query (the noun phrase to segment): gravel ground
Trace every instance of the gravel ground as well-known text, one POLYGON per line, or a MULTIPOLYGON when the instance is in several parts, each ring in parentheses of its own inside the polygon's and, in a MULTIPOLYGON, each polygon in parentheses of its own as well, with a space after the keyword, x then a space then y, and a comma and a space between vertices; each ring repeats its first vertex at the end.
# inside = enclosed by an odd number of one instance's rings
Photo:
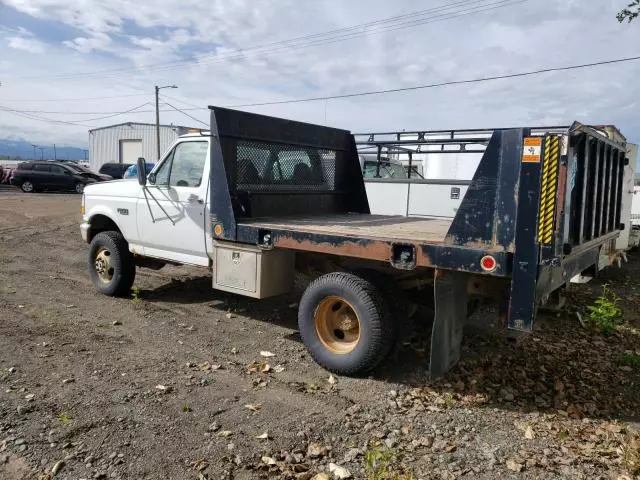
POLYGON ((478 315, 483 326, 466 329, 462 361, 443 381, 427 381, 428 318, 417 318, 405 327, 397 352, 368 379, 355 379, 332 376, 310 361, 296 331, 296 295, 259 302, 212 290, 207 270, 168 268, 159 271, 139 270, 132 299, 110 299, 94 292, 87 273, 86 248, 79 235, 79 196, 26 194, 2 191, 0 203, 0 478, 123 479, 322 479, 345 478, 385 480, 479 478, 636 478, 640 470, 639 422, 640 416, 640 366, 632 360, 640 357, 640 254, 632 253, 628 264, 570 292, 570 309, 584 312, 606 283, 619 295, 626 322, 608 337, 582 327, 574 314, 540 315, 533 334, 515 337, 502 330, 488 328, 488 316, 478 315))

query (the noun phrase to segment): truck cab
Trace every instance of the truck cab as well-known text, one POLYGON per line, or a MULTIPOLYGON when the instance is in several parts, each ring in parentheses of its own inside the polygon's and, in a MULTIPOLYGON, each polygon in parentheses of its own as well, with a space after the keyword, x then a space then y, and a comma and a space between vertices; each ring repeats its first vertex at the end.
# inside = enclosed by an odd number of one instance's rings
POLYGON ((130 251, 136 255, 183 264, 206 266, 210 265, 211 236, 205 234, 209 220, 209 137, 196 133, 182 136, 172 145, 159 163, 148 173, 146 186, 141 186, 136 178, 114 183, 94 185, 99 188, 88 189, 83 198, 84 218, 81 229, 84 240, 89 241, 104 228, 116 226, 128 242, 130 251))

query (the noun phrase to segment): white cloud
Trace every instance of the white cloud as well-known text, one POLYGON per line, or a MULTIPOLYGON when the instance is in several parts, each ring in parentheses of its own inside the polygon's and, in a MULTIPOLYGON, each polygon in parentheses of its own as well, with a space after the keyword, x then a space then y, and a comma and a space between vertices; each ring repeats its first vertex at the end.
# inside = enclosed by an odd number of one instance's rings
MULTIPOLYGON (((25 62, 18 46, 0 42, 0 76, 5 84, 0 90, 0 105, 26 110, 78 112, 123 111, 152 100, 153 84, 176 83, 180 88, 167 94, 204 107, 209 104, 229 105, 385 89, 479 77, 635 55, 640 38, 640 25, 619 25, 615 19, 617 2, 610 0, 586 8, 580 3, 553 0, 524 2, 489 12, 304 48, 276 48, 273 42, 336 29, 444 4, 421 5, 405 0, 390 3, 380 0, 302 2, 294 0, 212 0, 208 2, 160 0, 153 2, 78 0, 4 0, 6 4, 40 20, 69 26, 69 39, 44 44, 44 31, 33 37, 26 31, 12 30, 11 37, 46 50, 37 63, 25 62), (10 102, 16 100, 110 96, 139 92, 147 96, 80 102, 10 102), (267 45, 257 52, 237 49, 267 45), (193 63, 173 63, 186 58, 196 58, 193 63), (85 72, 106 72, 88 76, 85 72)), ((356 130, 482 127, 572 122, 615 123, 632 139, 640 140, 640 118, 631 106, 639 95, 639 62, 479 84, 456 86, 371 97, 251 108, 257 112, 325 123, 356 130)), ((3 130, 53 139, 63 136, 77 143, 86 142, 86 126, 48 125, 0 111, 0 126, 3 130)), ((97 121, 88 120, 101 115, 33 114, 97 127, 122 121, 153 121, 152 111, 97 121)), ((195 123, 179 113, 162 112, 162 122, 195 123)), ((188 112, 206 122, 207 111, 188 112)))
POLYGON ((19 36, 7 37, 8 45, 9 47, 14 49, 26 51, 32 53, 40 53, 44 52, 45 44, 33 38, 19 36))
POLYGON ((46 45, 34 37, 32 33, 23 27, 11 28, 2 28, 0 25, 0 31, 5 33, 6 37, 7 47, 14 49, 34 53, 42 53, 44 50, 46 45))

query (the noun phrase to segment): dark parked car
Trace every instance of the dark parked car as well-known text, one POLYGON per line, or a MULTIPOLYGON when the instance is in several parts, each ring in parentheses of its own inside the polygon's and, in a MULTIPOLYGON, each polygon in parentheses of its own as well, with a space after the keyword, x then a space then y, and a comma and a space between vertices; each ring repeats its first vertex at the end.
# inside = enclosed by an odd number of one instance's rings
POLYGON ((119 179, 123 178, 124 172, 133 164, 127 163, 104 163, 100 168, 98 173, 108 175, 115 179, 119 179))
POLYGON ((41 162, 27 162, 19 164, 13 175, 12 184, 20 187, 24 192, 29 193, 40 190, 70 190, 79 193, 83 192, 85 185, 96 182, 95 180, 87 176, 80 174, 63 163, 50 161, 43 161, 41 162))
POLYGON ((76 171, 80 174, 92 178, 98 182, 105 181, 113 180, 113 176, 101 173, 97 173, 81 165, 74 163, 69 162, 65 162, 65 166, 66 166, 76 171))

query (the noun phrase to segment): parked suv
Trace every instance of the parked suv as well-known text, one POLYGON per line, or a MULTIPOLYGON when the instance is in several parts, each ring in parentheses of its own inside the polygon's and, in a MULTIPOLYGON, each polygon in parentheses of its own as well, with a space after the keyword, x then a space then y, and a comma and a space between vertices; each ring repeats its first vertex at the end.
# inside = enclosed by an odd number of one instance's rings
POLYGON ((108 175, 116 179, 122 179, 125 172, 132 164, 128 163, 104 163, 100 168, 98 173, 108 175))
POLYGON ((41 190, 70 190, 79 193, 83 193, 85 185, 96 182, 95 180, 89 177, 80 174, 63 163, 50 161, 44 161, 42 162, 27 162, 19 164, 13 176, 12 184, 20 187, 23 192, 29 193, 41 190))
POLYGON ((69 162, 65 162, 65 166, 75 171, 79 174, 93 179, 99 182, 104 181, 109 181, 115 178, 110 175, 95 172, 86 167, 85 167, 76 163, 69 162))

